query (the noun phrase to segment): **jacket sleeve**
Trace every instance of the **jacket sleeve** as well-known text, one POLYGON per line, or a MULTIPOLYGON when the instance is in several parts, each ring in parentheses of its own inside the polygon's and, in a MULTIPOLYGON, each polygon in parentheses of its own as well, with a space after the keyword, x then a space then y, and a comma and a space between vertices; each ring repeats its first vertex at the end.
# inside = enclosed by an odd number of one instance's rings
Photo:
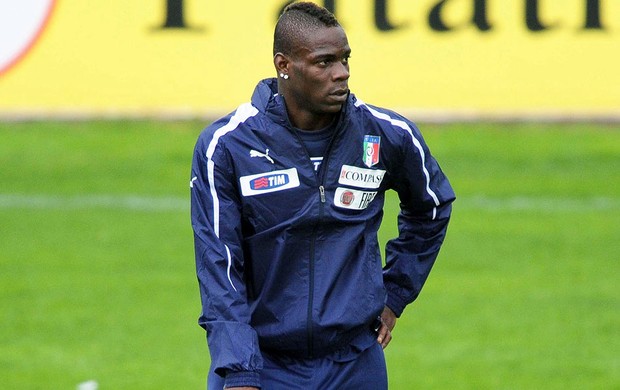
POLYGON ((399 196, 401 209, 398 218, 399 236, 386 244, 386 265, 384 269, 384 282, 387 292, 387 305, 399 317, 406 306, 417 298, 433 266, 445 237, 451 213, 451 204, 455 199, 455 195, 448 180, 431 154, 421 134, 413 123, 407 121, 401 147, 401 158, 394 174, 394 188, 399 196))
POLYGON ((241 208, 236 188, 236 180, 232 172, 230 161, 221 147, 214 147, 207 134, 203 133, 196 145, 193 158, 190 187, 191 191, 191 221, 194 234, 196 269, 202 305, 202 312, 198 322, 206 331, 212 366, 217 374, 225 378, 226 387, 243 386, 260 387, 258 371, 263 367, 256 331, 250 326, 250 311, 248 306, 244 273, 244 261, 242 247, 241 218, 241 208))

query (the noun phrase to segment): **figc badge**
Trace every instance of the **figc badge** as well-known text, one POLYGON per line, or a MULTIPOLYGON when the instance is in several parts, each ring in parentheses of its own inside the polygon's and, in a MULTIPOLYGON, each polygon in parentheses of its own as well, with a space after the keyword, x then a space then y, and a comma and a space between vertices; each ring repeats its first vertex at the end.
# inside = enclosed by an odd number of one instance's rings
POLYGON ((365 135, 363 147, 364 151, 363 160, 364 164, 368 167, 371 167, 375 165, 379 162, 380 138, 379 136, 365 135))

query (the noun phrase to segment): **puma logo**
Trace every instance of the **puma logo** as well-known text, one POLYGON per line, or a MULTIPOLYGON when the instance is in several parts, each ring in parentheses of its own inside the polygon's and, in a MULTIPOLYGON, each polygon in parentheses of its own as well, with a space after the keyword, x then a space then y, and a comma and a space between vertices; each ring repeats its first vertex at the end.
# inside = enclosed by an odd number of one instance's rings
POLYGON ((274 164, 274 160, 268 155, 269 153, 269 149, 266 149, 265 153, 260 152, 255 150, 250 150, 250 157, 261 157, 265 158, 271 162, 273 164, 274 164))

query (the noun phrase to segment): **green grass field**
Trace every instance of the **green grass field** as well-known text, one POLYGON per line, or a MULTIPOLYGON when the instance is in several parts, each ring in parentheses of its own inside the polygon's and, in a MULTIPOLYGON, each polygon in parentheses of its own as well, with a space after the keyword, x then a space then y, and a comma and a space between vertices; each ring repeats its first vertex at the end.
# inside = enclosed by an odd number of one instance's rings
MULTIPOLYGON (((188 184, 190 161, 195 140, 205 122, 114 121, 110 122, 54 122, 0 123, 0 389, 75 389, 79 383, 95 379, 101 389, 203 389, 209 359, 203 330, 197 326, 199 298, 194 272, 192 235, 189 220, 188 184)), ((386 351, 391 389, 620 389, 620 125, 485 124, 421 125, 429 145, 454 185, 458 197, 447 241, 422 295, 399 319, 392 343, 386 351)), ((388 204, 380 239, 384 242, 395 233, 395 197, 388 204)))

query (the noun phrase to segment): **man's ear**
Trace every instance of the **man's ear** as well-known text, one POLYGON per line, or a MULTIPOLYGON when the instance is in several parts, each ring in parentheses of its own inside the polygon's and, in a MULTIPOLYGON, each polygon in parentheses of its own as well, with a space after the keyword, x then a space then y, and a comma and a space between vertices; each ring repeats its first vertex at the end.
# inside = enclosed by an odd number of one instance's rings
POLYGON ((282 73, 287 74, 289 70, 288 68, 289 66, 290 61, 289 61, 288 57, 280 52, 279 52, 274 55, 274 64, 276 71, 278 74, 282 73))

